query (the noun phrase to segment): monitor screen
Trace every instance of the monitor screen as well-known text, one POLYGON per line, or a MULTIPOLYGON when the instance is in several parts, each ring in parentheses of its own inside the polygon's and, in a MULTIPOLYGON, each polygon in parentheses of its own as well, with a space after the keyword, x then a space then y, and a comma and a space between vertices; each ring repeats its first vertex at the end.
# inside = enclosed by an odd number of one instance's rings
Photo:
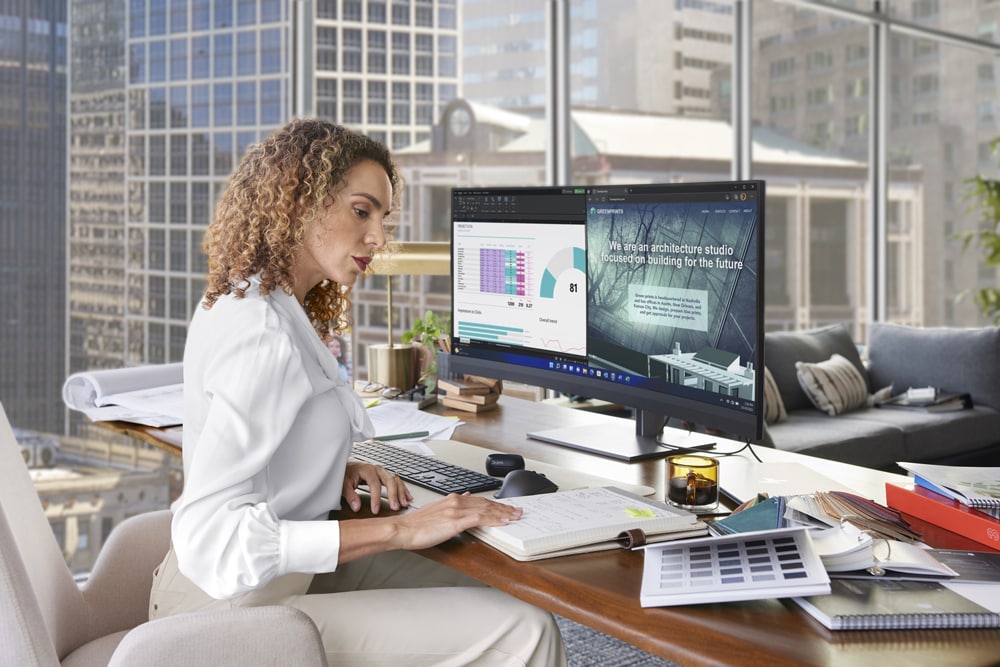
POLYGON ((722 433, 734 439, 755 440, 761 437, 763 408, 763 270, 764 181, 559 187, 453 189, 452 194, 452 348, 448 363, 451 374, 469 373, 527 383, 566 393, 618 403, 636 410, 632 430, 568 429, 533 433, 529 436, 627 460, 667 455, 681 431, 662 428, 667 419, 722 433), (669 432, 671 442, 660 443, 669 432))

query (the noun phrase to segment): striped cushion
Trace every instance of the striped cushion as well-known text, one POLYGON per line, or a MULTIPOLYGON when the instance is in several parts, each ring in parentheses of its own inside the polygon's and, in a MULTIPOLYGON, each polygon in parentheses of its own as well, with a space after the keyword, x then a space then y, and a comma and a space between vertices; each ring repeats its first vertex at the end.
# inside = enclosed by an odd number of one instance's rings
POLYGON ((867 383, 865 378, 854 364, 839 354, 833 354, 830 359, 817 363, 796 362, 795 367, 800 386, 816 408, 832 416, 865 406, 868 400, 867 383))
POLYGON ((784 421, 787 417, 787 413, 780 393, 773 375, 769 369, 765 366, 764 385, 764 395, 765 399, 764 410, 764 416, 765 422, 769 424, 784 421))

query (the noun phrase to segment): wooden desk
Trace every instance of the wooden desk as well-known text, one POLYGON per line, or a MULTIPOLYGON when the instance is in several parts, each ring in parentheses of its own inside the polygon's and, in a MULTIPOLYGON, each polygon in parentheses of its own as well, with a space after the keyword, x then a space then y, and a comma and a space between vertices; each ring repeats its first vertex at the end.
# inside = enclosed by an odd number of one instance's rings
MULTIPOLYGON (((877 664, 995 666, 1000 656, 1000 630, 830 632, 791 603, 771 600, 643 609, 639 604, 643 554, 621 550, 578 555, 530 562, 518 562, 464 534, 420 554, 461 571, 514 596, 685 666, 716 665, 813 665, 855 667, 877 664)), ((432 407, 435 412, 458 416, 466 423, 455 432, 455 439, 481 447, 519 453, 526 457, 621 481, 654 487, 658 498, 665 494, 665 461, 659 460, 631 464, 530 440, 524 434, 535 429, 590 424, 612 417, 502 396, 499 410, 475 414, 432 407)), ((758 447, 762 459, 806 461, 823 474, 860 490, 862 484, 878 500, 882 482, 899 476, 758 447)), ((722 475, 739 473, 740 467, 752 465, 753 458, 743 454, 723 460, 722 475)), ((126 432, 146 440, 155 437, 155 429, 134 427, 126 432)))

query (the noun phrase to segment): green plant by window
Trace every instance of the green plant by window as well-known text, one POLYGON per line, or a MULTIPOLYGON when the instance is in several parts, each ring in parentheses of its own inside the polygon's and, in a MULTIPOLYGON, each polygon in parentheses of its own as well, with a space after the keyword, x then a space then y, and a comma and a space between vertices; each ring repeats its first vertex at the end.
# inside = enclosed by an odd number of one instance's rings
POLYGON ((434 391, 436 385, 438 368, 437 361, 437 351, 449 352, 450 348, 450 316, 442 317, 428 309, 422 318, 415 320, 410 330, 402 333, 402 343, 421 344, 427 347, 428 360, 419 381, 425 385, 429 391, 434 391))
MULTIPOLYGON (((981 215, 981 224, 978 230, 958 233, 954 236, 961 241, 963 252, 973 245, 977 246, 982 259, 988 265, 1000 271, 1000 180, 988 179, 981 175, 968 179, 967 199, 971 200, 969 210, 978 210, 981 215)), ((971 296, 983 314, 1000 326, 1000 289, 995 285, 986 287, 965 289, 958 295, 960 299, 971 296)), ((992 141, 990 145, 995 154, 1000 144, 1000 137, 992 141)))

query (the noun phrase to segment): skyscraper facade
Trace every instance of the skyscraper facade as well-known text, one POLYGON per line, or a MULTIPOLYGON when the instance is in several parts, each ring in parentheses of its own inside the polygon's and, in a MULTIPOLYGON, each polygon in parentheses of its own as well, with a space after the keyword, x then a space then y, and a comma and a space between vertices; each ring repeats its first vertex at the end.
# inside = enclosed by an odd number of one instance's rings
MULTIPOLYGON (((615 0, 568 0, 571 35, 569 46, 570 71, 569 96, 574 108, 594 107, 700 117, 718 116, 713 104, 713 72, 729 69, 732 59, 732 3, 700 0, 615 0)), ((534 0, 463 0, 463 96, 467 99, 507 109, 539 109, 545 106, 549 83, 547 58, 548 30, 545 3, 534 0)))
POLYGON ((65 3, 58 0, 0 1, 0 156, 0 286, 0 394, 10 421, 24 428, 55 430, 62 427, 63 410, 60 392, 64 368, 66 291, 65 286, 65 235, 67 24, 65 3))
MULTIPOLYGON (((886 262, 888 318, 904 324, 974 326, 982 322, 972 301, 955 299, 962 291, 974 286, 996 284, 996 271, 984 270, 971 251, 966 254, 953 235, 979 227, 979 215, 969 209, 967 179, 978 173, 994 178, 1000 173, 991 143, 998 135, 995 53, 934 39, 891 31, 886 34, 888 133, 887 165, 896 170, 919 169, 924 189, 922 227, 914 231, 903 222, 907 213, 891 206, 886 215, 887 253, 886 262)), ((869 134, 877 130, 870 115, 872 58, 867 25, 838 16, 769 0, 755 5, 754 28, 755 39, 753 115, 756 126, 815 145, 831 153, 867 163, 869 134)), ((934 0, 892 3, 892 16, 929 29, 996 42, 1000 4, 991 1, 975 5, 934 0)), ((815 258, 839 266, 850 265, 849 246, 831 242, 833 235, 851 234, 848 215, 830 210, 826 216, 814 215, 815 258)), ((847 297, 831 293, 832 280, 815 280, 807 300, 820 309, 847 297)), ((829 272, 821 263, 817 275, 829 272)), ((850 204, 835 204, 845 211, 850 204)))
MULTIPOLYGON (((363 1, 341 0, 73 0, 71 7, 73 78, 71 83, 69 285, 70 371, 181 361, 189 319, 203 291, 207 265, 199 248, 216 200, 245 149, 297 115, 317 115, 371 135, 397 149, 427 137, 439 108, 456 96, 459 75, 456 1, 452 0, 363 1)), ((74 434, 90 426, 74 417, 74 434)))

